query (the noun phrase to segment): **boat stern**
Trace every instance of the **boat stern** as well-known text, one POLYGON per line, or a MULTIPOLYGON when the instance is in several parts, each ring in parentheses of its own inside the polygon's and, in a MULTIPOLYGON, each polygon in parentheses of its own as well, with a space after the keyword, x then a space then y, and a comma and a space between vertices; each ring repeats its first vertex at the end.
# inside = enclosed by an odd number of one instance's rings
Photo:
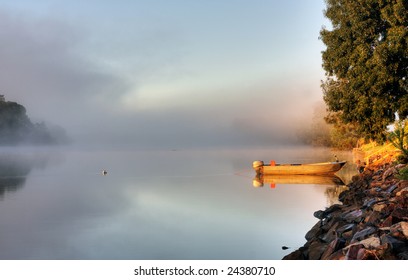
POLYGON ((262 174, 263 166, 264 166, 264 162, 262 161, 254 161, 252 165, 253 168, 258 175, 261 174, 262 174))

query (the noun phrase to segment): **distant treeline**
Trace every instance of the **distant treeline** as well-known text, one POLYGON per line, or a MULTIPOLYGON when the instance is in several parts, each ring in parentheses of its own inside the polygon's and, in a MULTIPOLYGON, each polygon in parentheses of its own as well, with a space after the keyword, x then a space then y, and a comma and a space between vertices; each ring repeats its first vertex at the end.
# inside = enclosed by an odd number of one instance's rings
POLYGON ((301 142, 309 145, 318 146, 329 147, 342 150, 348 150, 356 147, 358 142, 362 140, 355 127, 351 124, 343 124, 335 113, 328 113, 326 106, 323 102, 315 106, 311 125, 302 129, 303 130, 298 131, 298 136, 301 142))
POLYGON ((45 125, 45 123, 32 123, 26 113, 26 108, 22 105, 15 102, 5 101, 4 96, 0 96, 0 145, 4 145, 11 146, 9 145, 30 144, 42 145, 59 144, 64 144, 70 142, 64 130, 59 127, 54 127, 50 128, 45 125))

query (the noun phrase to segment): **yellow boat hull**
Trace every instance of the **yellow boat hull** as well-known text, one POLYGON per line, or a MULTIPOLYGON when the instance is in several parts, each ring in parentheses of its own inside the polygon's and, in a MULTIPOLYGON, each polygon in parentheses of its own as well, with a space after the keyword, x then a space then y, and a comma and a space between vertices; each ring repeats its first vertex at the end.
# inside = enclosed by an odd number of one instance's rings
POLYGON ((307 164, 283 164, 267 165, 260 161, 256 161, 253 163, 253 167, 257 174, 268 175, 330 175, 335 173, 341 169, 346 163, 346 161, 338 162, 327 162, 307 164))

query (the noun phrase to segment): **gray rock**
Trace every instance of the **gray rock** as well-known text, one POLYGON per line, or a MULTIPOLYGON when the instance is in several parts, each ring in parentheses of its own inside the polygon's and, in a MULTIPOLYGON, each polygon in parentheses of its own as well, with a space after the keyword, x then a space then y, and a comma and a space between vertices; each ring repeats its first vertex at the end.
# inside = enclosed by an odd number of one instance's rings
POLYGON ((328 246, 327 244, 323 244, 317 241, 313 242, 312 242, 309 248, 309 254, 308 256, 310 260, 317 260, 321 259, 321 257, 326 250, 328 246))
POLYGON ((306 233, 305 238, 308 242, 309 241, 313 239, 318 237, 322 232, 321 227, 321 223, 319 222, 317 223, 316 223, 310 231, 306 233))
POLYGON ((363 211, 361 209, 357 209, 357 210, 352 211, 343 215, 342 216, 341 218, 347 222, 350 223, 355 222, 357 223, 361 221, 363 215, 363 211))
POLYGON ((391 194, 394 190, 398 188, 398 185, 394 184, 396 185, 393 185, 386 190, 386 193, 391 194))
POLYGON ((354 229, 356 226, 356 224, 347 224, 345 225, 341 227, 340 227, 336 230, 337 234, 341 236, 343 233, 354 229))
POLYGON ((368 227, 359 231, 354 234, 351 242, 353 243, 353 242, 365 239, 368 236, 376 232, 377 230, 376 228, 372 227, 368 227))
POLYGON ((400 240, 389 235, 385 235, 381 236, 381 242, 384 244, 389 244, 393 252, 400 253, 404 252, 408 252, 408 246, 406 243, 406 242, 400 240))

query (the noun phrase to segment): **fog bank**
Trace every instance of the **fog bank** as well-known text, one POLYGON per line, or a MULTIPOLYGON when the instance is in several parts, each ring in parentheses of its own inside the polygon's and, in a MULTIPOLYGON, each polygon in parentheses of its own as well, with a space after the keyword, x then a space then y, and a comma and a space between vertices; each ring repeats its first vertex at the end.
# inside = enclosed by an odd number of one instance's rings
MULTIPOLYGON (((312 51, 302 46, 286 54, 282 48, 260 56, 247 49, 249 42, 242 46, 235 45, 234 57, 225 54, 231 65, 222 64, 210 60, 192 59, 196 45, 191 37, 165 22, 156 25, 153 30, 114 30, 115 25, 105 38, 95 38, 92 27, 48 15, 34 16, 28 13, 0 7, 0 35, 2 39, 0 51, 0 92, 9 100, 18 102, 26 107, 28 116, 35 122, 40 121, 63 127, 76 144, 92 146, 128 146, 152 148, 177 148, 207 146, 291 144, 297 142, 296 131, 310 123, 313 103, 321 98, 320 85, 320 51, 317 47, 312 51), (139 44, 131 58, 131 66, 113 52, 110 57, 106 50, 123 47, 126 42, 132 44, 125 49, 129 52, 130 46, 139 44), (128 32, 127 41, 114 37, 114 32, 128 32), (257 71, 265 68, 265 62, 271 71, 257 75, 257 71), (94 42, 103 42, 100 52, 94 42), (316 58, 311 65, 310 55, 316 58), (142 50, 152 50, 148 54, 142 50)), ((254 36, 251 45, 261 46, 266 43, 266 36, 254 36)), ((253 30, 243 30, 243 35, 250 34, 253 30)), ((220 45, 220 51, 228 47, 220 45)), ((220 53, 216 55, 222 58, 224 54, 220 53)))

